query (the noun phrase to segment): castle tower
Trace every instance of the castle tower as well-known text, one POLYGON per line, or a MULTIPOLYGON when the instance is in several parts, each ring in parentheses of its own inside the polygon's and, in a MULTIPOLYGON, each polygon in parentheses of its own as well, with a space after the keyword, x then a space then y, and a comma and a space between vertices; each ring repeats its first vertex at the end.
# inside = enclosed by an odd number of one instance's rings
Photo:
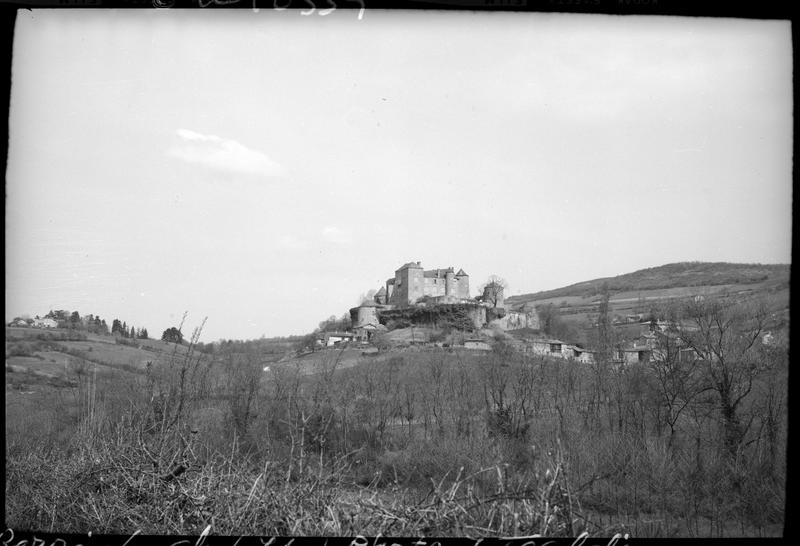
POLYGON ((457 283, 458 288, 456 292, 457 296, 464 299, 470 299, 469 282, 469 277, 467 273, 461 268, 455 275, 455 279, 457 283))
POLYGON ((391 292, 390 304, 399 305, 408 305, 414 303, 420 298, 424 296, 424 270, 419 262, 410 262, 405 264, 395 272, 394 287, 393 292, 389 287, 387 281, 387 291, 391 292))
POLYGON ((350 309, 352 328, 357 329, 370 325, 377 326, 379 323, 377 315, 377 304, 372 301, 365 301, 358 307, 350 309))
POLYGON ((504 307, 504 290, 501 284, 492 282, 486 285, 483 291, 483 301, 494 307, 504 307))
POLYGON ((455 294, 456 290, 456 282, 455 275, 452 268, 449 268, 445 274, 445 296, 450 296, 455 294))

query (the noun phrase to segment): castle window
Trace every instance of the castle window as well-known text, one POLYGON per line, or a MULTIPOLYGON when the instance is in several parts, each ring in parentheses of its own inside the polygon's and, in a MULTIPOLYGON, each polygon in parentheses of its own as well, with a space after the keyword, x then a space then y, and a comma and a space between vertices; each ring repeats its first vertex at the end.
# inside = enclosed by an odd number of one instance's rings
POLYGON ((550 352, 555 353, 560 353, 561 351, 561 344, 555 343, 551 343, 550 346, 550 352))

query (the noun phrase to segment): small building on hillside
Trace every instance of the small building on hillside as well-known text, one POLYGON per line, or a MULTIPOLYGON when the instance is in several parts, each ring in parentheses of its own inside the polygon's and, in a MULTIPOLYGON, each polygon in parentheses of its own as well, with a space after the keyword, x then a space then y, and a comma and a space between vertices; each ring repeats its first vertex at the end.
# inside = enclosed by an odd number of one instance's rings
POLYGON ((343 343, 351 342, 355 338, 355 334, 352 332, 323 332, 318 338, 318 342, 325 347, 329 347, 343 343))
POLYGON ((387 329, 384 325, 380 324, 367 323, 353 328, 353 332, 355 335, 355 340, 360 342, 367 343, 371 342, 376 334, 387 331, 387 329))
POLYGON ((464 348, 468 349, 472 349, 488 351, 492 350, 492 347, 485 340, 478 338, 464 339, 464 348))
POLYGON ((583 363, 591 364, 595 362, 595 351, 585 349, 577 345, 569 344, 557 339, 538 339, 527 342, 527 352, 538 355, 571 360, 583 363))
POLYGON ((557 339, 541 339, 537 340, 532 340, 529 345, 530 351, 534 354, 564 358, 565 356, 564 350, 567 344, 557 339))
POLYGON ((568 355, 567 358, 570 358, 580 362, 590 364, 595 362, 595 356, 594 351, 587 350, 577 346, 572 345, 568 345, 567 348, 568 355))
POLYGON ((649 362, 652 356, 652 348, 645 346, 632 346, 630 347, 622 348, 615 351, 615 360, 627 365, 639 363, 645 364, 649 362))
POLYGON ((33 326, 39 328, 57 328, 58 324, 57 321, 51 318, 38 318, 33 320, 33 326))

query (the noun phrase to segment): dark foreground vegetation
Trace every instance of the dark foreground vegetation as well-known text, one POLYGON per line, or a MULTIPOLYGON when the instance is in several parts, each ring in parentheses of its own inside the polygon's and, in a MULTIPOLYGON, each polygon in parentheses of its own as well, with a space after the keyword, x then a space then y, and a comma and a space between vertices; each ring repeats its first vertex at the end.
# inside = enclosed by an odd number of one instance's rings
POLYGON ((342 368, 333 349, 310 375, 291 363, 270 363, 268 372, 257 344, 230 344, 207 355, 181 345, 137 374, 96 375, 89 366, 74 366, 70 388, 53 389, 32 411, 15 412, 7 407, 6 522, 11 528, 100 533, 198 534, 209 524, 213 534, 350 535, 566 536, 629 533, 634 536, 751 536, 780 534, 784 518, 787 379, 787 346, 780 340, 761 343, 766 317, 756 308, 702 303, 681 310, 683 322, 695 326, 682 335, 708 358, 688 360, 664 346, 665 359, 620 367, 602 357, 594 365, 527 355, 499 342, 491 352, 411 349, 385 352, 356 367, 342 368))

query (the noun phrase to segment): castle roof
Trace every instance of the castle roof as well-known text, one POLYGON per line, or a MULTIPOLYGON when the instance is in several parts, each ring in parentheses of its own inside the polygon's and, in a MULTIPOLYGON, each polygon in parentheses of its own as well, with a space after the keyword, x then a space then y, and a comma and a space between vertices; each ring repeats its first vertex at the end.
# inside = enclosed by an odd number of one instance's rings
POLYGON ((386 290, 384 286, 381 286, 378 291, 373 295, 376 296, 381 296, 386 294, 386 290))
POLYGON ((424 277, 429 278, 441 278, 445 277, 448 272, 453 272, 453 268, 452 267, 445 269, 436 269, 424 271, 424 277))
POLYGON ((458 273, 456 273, 456 275, 457 277, 462 276, 468 276, 468 275, 463 269, 459 269, 458 273))
POLYGON ((377 307, 378 305, 375 301, 371 300, 366 300, 360 304, 359 307, 377 307))
POLYGON ((399 268, 398 271, 403 269, 410 268, 419 268, 421 269, 422 267, 419 262, 408 262, 399 268))

